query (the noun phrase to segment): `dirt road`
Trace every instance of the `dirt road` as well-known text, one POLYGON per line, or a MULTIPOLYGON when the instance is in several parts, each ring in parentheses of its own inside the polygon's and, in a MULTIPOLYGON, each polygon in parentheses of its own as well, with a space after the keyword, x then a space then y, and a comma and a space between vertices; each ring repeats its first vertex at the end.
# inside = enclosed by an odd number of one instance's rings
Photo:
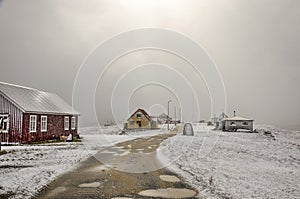
POLYGON ((145 138, 139 138, 134 140, 121 143, 114 146, 101 149, 95 156, 88 159, 80 164, 78 168, 61 176, 51 183, 35 197, 38 199, 43 198, 51 199, 100 198, 150 198, 154 197, 161 198, 194 198, 196 192, 188 185, 178 178, 178 176, 167 169, 162 167, 156 156, 156 150, 161 142, 169 137, 174 135, 174 133, 168 133, 145 138))

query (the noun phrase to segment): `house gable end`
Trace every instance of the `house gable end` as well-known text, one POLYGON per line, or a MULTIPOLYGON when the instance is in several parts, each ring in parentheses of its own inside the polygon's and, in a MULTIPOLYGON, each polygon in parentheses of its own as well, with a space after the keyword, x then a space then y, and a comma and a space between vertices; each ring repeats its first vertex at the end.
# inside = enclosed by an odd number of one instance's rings
POLYGON ((139 112, 141 112, 145 117, 146 118, 150 121, 151 121, 151 118, 145 110, 141 109, 137 109, 127 120, 128 121, 133 117, 134 117, 135 114, 139 112))
POLYGON ((19 109, 24 113, 25 111, 23 107, 22 107, 18 104, 12 99, 6 95, 6 94, 1 91, 0 90, 0 94, 1 96, 12 104, 19 109))

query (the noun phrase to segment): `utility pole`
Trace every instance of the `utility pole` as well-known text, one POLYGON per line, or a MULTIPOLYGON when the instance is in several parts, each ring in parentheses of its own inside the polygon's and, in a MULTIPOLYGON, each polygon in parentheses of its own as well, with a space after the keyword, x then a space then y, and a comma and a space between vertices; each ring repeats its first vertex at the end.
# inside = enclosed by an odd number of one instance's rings
POLYGON ((192 123, 194 119, 194 100, 192 96, 192 123))
POLYGON ((176 112, 176 105, 174 108, 174 115, 175 127, 177 125, 176 112))
POLYGON ((169 129, 170 118, 169 115, 169 105, 171 101, 172 100, 168 100, 168 114, 167 118, 168 126, 168 131, 169 129))
POLYGON ((181 112, 181 107, 179 107, 179 116, 180 124, 182 122, 182 118, 180 117, 182 117, 181 112))
POLYGON ((174 119, 175 121, 177 117, 176 116, 176 105, 174 108, 174 119))

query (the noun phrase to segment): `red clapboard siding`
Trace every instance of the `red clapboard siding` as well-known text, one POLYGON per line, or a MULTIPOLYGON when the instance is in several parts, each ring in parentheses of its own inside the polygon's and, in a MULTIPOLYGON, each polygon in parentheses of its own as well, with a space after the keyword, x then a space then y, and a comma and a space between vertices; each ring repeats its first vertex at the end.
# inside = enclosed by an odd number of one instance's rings
POLYGON ((71 119, 72 115, 60 115, 40 114, 32 114, 27 113, 23 114, 23 132, 22 136, 23 138, 23 142, 41 141, 46 140, 53 139, 57 139, 61 136, 67 136, 72 133, 73 137, 78 135, 77 132, 78 125, 77 124, 78 118, 76 115, 76 126, 75 130, 71 130, 71 119), (29 128, 30 124, 30 115, 36 115, 37 117, 37 127, 36 132, 30 132, 29 128), (47 116, 47 131, 42 133, 41 128, 41 116, 47 116), (64 130, 64 118, 65 116, 69 116, 69 130, 64 130))
POLYGON ((2 137, 2 141, 5 142, 21 142, 22 124, 23 113, 21 110, 8 100, 0 93, 0 114, 8 114, 9 116, 9 129, 8 133, 3 132, 2 137))
POLYGON ((0 114, 9 114, 9 129, 7 133, 2 133, 2 142, 15 142, 26 143, 36 141, 40 141, 52 139, 58 139, 61 135, 67 136, 71 133, 73 136, 78 136, 77 130, 78 128, 78 115, 74 116, 76 119, 76 127, 73 131, 71 128, 71 118, 73 115, 62 115, 48 114, 36 113, 32 114, 28 113, 25 113, 11 102, 7 99, 0 93, 0 114), (36 132, 29 132, 30 115, 37 115, 37 127, 36 132), (41 116, 47 116, 47 132, 41 132, 41 116), (64 130, 64 116, 69 116, 69 130, 64 130))

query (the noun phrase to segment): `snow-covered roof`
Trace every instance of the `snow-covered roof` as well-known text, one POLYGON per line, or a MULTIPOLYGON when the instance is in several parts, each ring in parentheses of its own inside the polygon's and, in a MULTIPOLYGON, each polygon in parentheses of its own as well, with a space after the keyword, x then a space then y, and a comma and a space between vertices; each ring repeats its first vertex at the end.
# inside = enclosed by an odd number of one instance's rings
POLYGON ((144 109, 140 109, 140 108, 136 110, 128 119, 129 120, 138 112, 144 113, 143 114, 149 121, 151 121, 151 117, 150 116, 144 109))
POLYGON ((167 118, 169 116, 165 113, 160 114, 158 117, 161 118, 167 118))
POLYGON ((220 119, 227 118, 229 117, 223 112, 224 113, 221 113, 219 117, 220 119))
POLYGON ((225 118, 222 120, 229 121, 253 121, 253 119, 249 119, 237 116, 229 118, 225 118))
POLYGON ((35 113, 61 114, 66 114, 79 115, 79 113, 75 110, 67 103, 65 101, 55 94, 46 92, 31 88, 0 82, 0 94, 1 94, 24 112, 35 113))

